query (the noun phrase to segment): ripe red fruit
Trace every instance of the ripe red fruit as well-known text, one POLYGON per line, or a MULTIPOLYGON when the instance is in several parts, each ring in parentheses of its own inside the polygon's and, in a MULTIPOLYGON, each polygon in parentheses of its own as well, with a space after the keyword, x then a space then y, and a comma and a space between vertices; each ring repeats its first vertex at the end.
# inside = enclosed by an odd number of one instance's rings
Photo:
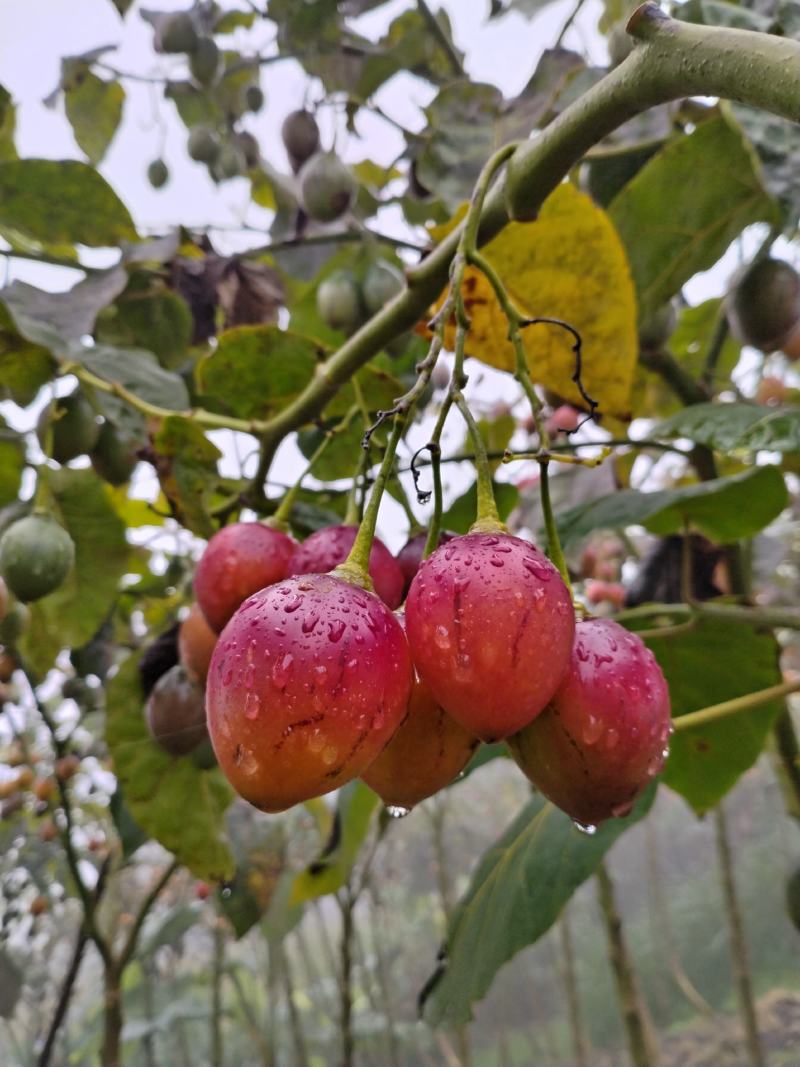
MULTIPOLYGON (((406 594, 414 577, 419 569, 428 535, 427 531, 423 531, 410 538, 397 555, 396 560, 403 574, 405 586, 403 590, 406 594)), ((441 531, 439 536, 438 547, 452 540, 458 535, 445 531, 441 531)))
MULTIPOLYGON (((335 525, 317 530, 295 549, 287 569, 287 576, 317 573, 326 573, 345 561, 355 540, 358 527, 351 525, 335 525)), ((369 573, 378 596, 393 610, 401 603, 404 584, 403 574, 398 563, 383 543, 375 537, 369 557, 369 573)))
POLYGON ((568 673, 546 710, 509 742, 515 760, 538 789, 576 821, 592 826, 610 817, 626 815, 640 792, 663 767, 670 731, 670 699, 666 681, 652 653, 637 636, 610 619, 588 619, 577 623, 574 649, 568 673))
POLYGON ((565 433, 574 431, 579 425, 581 418, 581 413, 576 409, 570 405, 562 405, 555 410, 548 418, 546 424, 547 431, 551 436, 555 436, 560 433, 565 433))
POLYGON ((406 605, 406 628, 415 666, 438 702, 463 727, 486 742, 503 738, 527 725, 548 703, 567 669, 574 635, 574 616, 569 592, 555 567, 537 547, 505 533, 474 533, 456 538, 434 552, 421 566, 410 587, 406 605))
POLYGON ((181 624, 178 634, 178 646, 179 660, 189 677, 194 681, 204 684, 207 675, 212 654, 219 635, 211 628, 198 604, 193 604, 188 614, 181 624))
POLYGON ((619 609, 624 606, 626 594, 625 588, 620 583, 610 582, 602 580, 594 580, 587 583, 586 590, 586 597, 590 604, 597 605, 606 602, 619 609))
POLYGON ((238 793, 262 811, 279 811, 332 790, 361 774, 386 744, 405 716, 413 677, 408 645, 399 622, 377 596, 332 575, 311 574, 285 580, 252 596, 231 619, 215 649, 208 677, 206 701, 209 731, 220 767, 238 793))
POLYGON ((200 881, 196 883, 195 892, 197 899, 204 901, 210 897, 212 891, 210 886, 204 882, 200 881))
MULTIPOLYGON (((478 744, 479 740, 454 721, 437 703, 428 687, 415 672, 407 716, 384 749, 362 775, 362 780, 379 795, 387 806, 407 811, 449 784, 465 767, 478 744)), ((403 623, 402 614, 398 618, 403 623)))
POLYGON ((157 744, 170 755, 177 756, 187 755, 197 749, 207 737, 205 706, 203 689, 188 677, 183 667, 176 665, 161 676, 152 690, 145 706, 145 717, 149 733, 157 744))
POLYGON ((253 593, 284 578, 291 555, 296 546, 295 540, 282 531, 257 522, 233 524, 222 529, 211 538, 198 564, 194 581, 194 589, 197 600, 210 626, 219 633, 241 603, 253 593))

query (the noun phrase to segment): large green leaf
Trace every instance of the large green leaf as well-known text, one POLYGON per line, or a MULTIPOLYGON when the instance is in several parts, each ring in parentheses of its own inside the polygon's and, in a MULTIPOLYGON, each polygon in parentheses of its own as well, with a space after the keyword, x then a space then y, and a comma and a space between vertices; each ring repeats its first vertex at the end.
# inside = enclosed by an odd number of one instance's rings
POLYGON ((324 353, 315 341, 271 325, 238 327, 225 331, 219 336, 217 348, 203 360, 198 369, 200 392, 210 395, 230 413, 243 418, 266 418, 278 411, 298 395, 311 379, 324 353))
POLYGON ((107 381, 119 384, 149 403, 171 410, 184 411, 189 408, 189 396, 184 380, 178 375, 162 368, 152 353, 141 349, 119 348, 104 343, 87 348, 72 347, 71 355, 95 374, 107 381))
POLYGON ((774 408, 747 403, 709 403, 689 407, 656 425, 652 435, 659 439, 685 437, 723 452, 739 449, 754 451, 760 449, 784 452, 800 451, 800 407, 774 408))
POLYGON ((765 111, 734 103, 730 108, 734 118, 755 150, 760 161, 765 186, 784 208, 789 225, 796 225, 800 208, 800 197, 796 177, 800 163, 800 129, 797 124, 765 111))
MULTIPOLYGON (((668 682, 674 718, 706 707, 778 684, 781 680, 778 658, 779 649, 772 631, 761 631, 741 623, 701 618, 691 630, 661 638, 650 638, 646 641, 656 656, 668 682)), ((785 704, 780 700, 700 726, 679 730, 673 735, 670 754, 663 777, 664 782, 683 796, 697 813, 702 814, 717 804, 761 753, 771 726, 785 704)))
POLYGON ((763 188, 752 149, 746 145, 740 132, 721 116, 702 122, 695 131, 670 143, 651 159, 611 203, 610 214, 626 247, 638 293, 641 317, 646 318, 678 291, 695 273, 711 267, 746 226, 757 221, 776 221, 777 206, 763 188), (691 190, 691 195, 676 196, 676 190, 691 190))
POLYGON ((6 426, 4 419, 0 415, 0 508, 4 507, 17 499, 21 482, 22 475, 25 465, 25 453, 24 442, 20 435, 6 426))
POLYGON ((56 367, 55 361, 46 348, 31 342, 21 336, 4 304, 0 300, 0 399, 9 399, 22 406, 27 406, 35 397, 42 385, 51 379, 56 367))
POLYGON ((211 501, 219 486, 217 462, 221 455, 220 451, 205 435, 201 427, 188 418, 180 416, 167 417, 153 440, 153 445, 161 460, 158 466, 158 474, 162 489, 169 501, 175 518, 193 532, 207 539, 216 531, 209 513, 211 501))
POLYGON ((576 541, 596 529, 620 529, 632 525, 642 525, 653 532, 662 535, 679 532, 688 524, 716 542, 727 543, 753 536, 775 519, 787 504, 788 496, 783 476, 775 465, 751 468, 732 476, 670 490, 645 493, 633 489, 623 490, 572 508, 556 517, 563 544, 576 541))
POLYGON ((627 818, 608 820, 592 836, 578 830, 569 817, 539 795, 529 800, 505 832, 483 856, 451 920, 445 942, 446 957, 426 986, 423 998, 425 1019, 433 1024, 462 1025, 471 1019, 471 1006, 486 994, 498 970, 521 950, 536 941, 551 927, 576 889, 593 873, 608 850, 624 831, 648 812, 656 790, 652 786, 627 818))
POLYGON ((132 275, 123 294, 99 316, 95 333, 97 341, 119 346, 129 346, 153 352, 163 366, 172 369, 179 367, 185 362, 192 335, 192 314, 185 300, 147 272, 141 271, 132 275))
POLYGON ((0 85, 0 162, 16 159, 17 155, 14 143, 15 121, 15 109, 10 95, 6 89, 0 85))
POLYGON ((339 791, 333 826, 328 841, 320 855, 304 870, 296 875, 289 897, 290 904, 297 904, 324 895, 335 892, 345 884, 370 827, 373 815, 380 802, 378 798, 367 786, 357 780, 347 784, 339 791))
POLYGON ((126 803, 138 825, 166 848, 197 877, 211 881, 227 880, 233 876, 233 858, 224 837, 224 813, 234 795, 218 768, 201 771, 190 757, 172 757, 157 746, 148 733, 143 713, 144 700, 139 679, 137 657, 131 656, 122 665, 107 687, 106 735, 116 774, 124 790, 126 803))
POLYGON ((82 162, 35 159, 0 162, 0 226, 9 226, 38 240, 49 242, 77 243, 93 247, 113 246, 124 240, 135 240, 137 235, 129 212, 113 190, 96 170, 82 162))
POLYGON ((91 72, 78 80, 78 84, 68 89, 65 94, 65 109, 77 143, 92 164, 97 165, 103 158, 121 120, 125 94, 121 85, 115 81, 104 81, 91 72))
POLYGON ((24 639, 24 652, 37 671, 49 669, 56 652, 65 647, 79 647, 91 639, 114 606, 120 579, 125 572, 130 553, 125 534, 125 527, 111 503, 103 483, 91 469, 78 470, 63 468, 57 471, 43 471, 53 508, 75 543, 75 564, 65 583, 53 593, 30 606, 31 622, 24 639))

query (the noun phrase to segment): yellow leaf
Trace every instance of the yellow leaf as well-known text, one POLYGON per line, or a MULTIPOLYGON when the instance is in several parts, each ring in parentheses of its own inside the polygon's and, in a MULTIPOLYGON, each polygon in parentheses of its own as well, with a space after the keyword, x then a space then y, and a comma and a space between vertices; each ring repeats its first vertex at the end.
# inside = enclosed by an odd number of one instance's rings
MULTIPOLYGON (((624 249, 606 213, 572 185, 565 182, 547 198, 535 223, 510 223, 482 252, 495 268, 517 308, 527 316, 563 319, 582 334, 582 382, 588 394, 598 402, 602 423, 630 419, 630 393, 638 356, 636 297, 624 249)), ((466 354, 499 369, 514 371, 515 361, 512 347, 507 338, 507 322, 488 282, 478 270, 467 269, 463 291, 471 323, 466 342, 466 354)), ((572 378, 576 368, 571 335, 561 327, 542 324, 526 327, 523 336, 529 368, 534 381, 579 407, 586 407, 572 378)), ((445 335, 448 348, 454 345, 455 327, 451 322, 445 335)))

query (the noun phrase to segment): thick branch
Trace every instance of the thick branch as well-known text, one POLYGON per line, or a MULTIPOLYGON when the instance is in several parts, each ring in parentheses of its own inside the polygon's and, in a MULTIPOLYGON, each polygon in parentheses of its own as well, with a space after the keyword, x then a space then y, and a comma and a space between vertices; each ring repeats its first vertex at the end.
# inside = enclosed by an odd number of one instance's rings
MULTIPOLYGON (((631 18, 631 29, 638 42, 629 58, 566 110, 534 139, 520 146, 509 161, 505 178, 500 179, 488 196, 481 218, 479 244, 487 242, 505 226, 510 217, 522 220, 534 219, 546 197, 591 147, 635 115, 658 104, 690 95, 718 96, 736 100, 800 121, 800 42, 754 32, 692 25, 667 18, 654 4, 644 4, 631 18)), ((407 272, 408 288, 358 331, 320 367, 314 379, 293 402, 268 421, 262 440, 266 459, 273 454, 284 437, 318 415, 341 386, 393 338, 414 325, 424 315, 447 282, 449 266, 462 236, 459 226, 418 266, 407 272)))

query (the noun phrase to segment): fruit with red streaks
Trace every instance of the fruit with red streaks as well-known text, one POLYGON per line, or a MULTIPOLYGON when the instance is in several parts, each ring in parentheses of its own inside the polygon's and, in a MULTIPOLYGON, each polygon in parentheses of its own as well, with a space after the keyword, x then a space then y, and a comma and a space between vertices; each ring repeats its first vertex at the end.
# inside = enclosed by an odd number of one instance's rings
MULTIPOLYGON (((479 742, 476 738, 457 723, 438 705, 430 690, 415 672, 408 708, 408 714, 387 745, 361 777, 368 786, 379 795, 387 806, 408 811, 421 801, 433 795, 453 781, 466 765, 479 742)), ((402 624, 402 614, 397 614, 402 624)))
POLYGON ((528 542, 504 533, 475 533, 456 538, 435 551, 421 566, 412 583, 406 603, 406 627, 414 665, 440 705, 464 728, 486 742, 505 738, 531 722, 550 700, 566 672, 571 652, 575 625, 570 594, 557 570, 542 552, 528 542))
POLYGON ((209 625, 199 605, 195 603, 191 607, 187 616, 181 623, 178 634, 178 646, 179 660, 189 677, 194 681, 204 684, 208 671, 212 654, 219 635, 209 625))
MULTIPOLYGON (((334 525, 315 531, 300 545, 296 547, 288 565, 287 575, 318 574, 326 573, 345 561, 355 540, 358 528, 354 525, 334 525)), ((369 557, 369 574, 377 594, 392 610, 401 603, 404 584, 403 574, 398 563, 380 539, 375 537, 369 557)))
POLYGON ((206 703, 210 734, 219 765, 236 791, 253 805, 265 811, 280 811, 335 789, 361 774, 383 749, 407 713, 413 670, 403 629, 389 609, 372 593, 330 574, 310 574, 287 579, 250 597, 233 617, 216 645, 208 677, 206 703))
POLYGON ((187 755, 197 749, 208 738, 203 689, 188 677, 182 666, 176 665, 159 678, 148 698, 145 708, 145 717, 148 729, 154 741, 169 754, 175 756, 187 755))
POLYGON ((664 764, 671 727, 669 690, 657 661, 639 637, 610 619, 587 619, 577 624, 574 648, 568 673, 546 710, 509 742, 515 761, 539 790, 572 818, 585 825, 594 825, 610 817, 627 815, 640 792, 660 772, 664 764))
MULTIPOLYGON (((408 589, 421 564, 428 535, 428 531, 423 531, 411 537, 399 552, 396 558, 398 564, 403 574, 405 584, 403 593, 407 594, 408 589)), ((439 534, 438 547, 452 540, 458 535, 442 530, 439 534)))
POLYGON ((258 522, 237 523, 224 527, 211 538, 198 564, 194 581, 194 589, 197 601, 210 626, 219 633, 241 603, 249 596, 261 589, 283 579, 287 574, 287 566, 297 544, 292 537, 280 530, 258 522))

